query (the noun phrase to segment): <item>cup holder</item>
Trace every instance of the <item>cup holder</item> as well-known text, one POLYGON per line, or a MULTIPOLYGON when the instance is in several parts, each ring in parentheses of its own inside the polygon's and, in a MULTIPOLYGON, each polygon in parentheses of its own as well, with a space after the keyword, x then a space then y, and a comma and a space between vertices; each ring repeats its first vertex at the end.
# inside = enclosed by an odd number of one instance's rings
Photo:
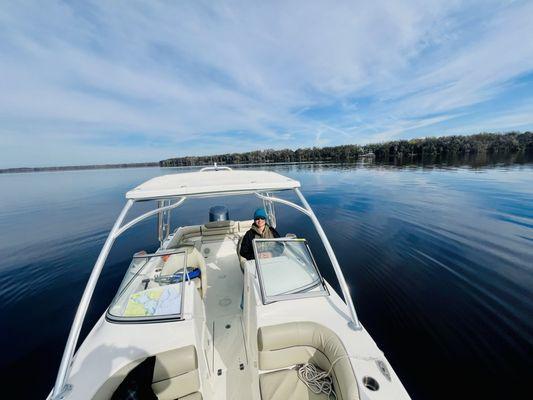
POLYGON ((365 387, 371 391, 378 391, 379 389, 379 383, 373 378, 368 376, 364 376, 362 380, 365 387))

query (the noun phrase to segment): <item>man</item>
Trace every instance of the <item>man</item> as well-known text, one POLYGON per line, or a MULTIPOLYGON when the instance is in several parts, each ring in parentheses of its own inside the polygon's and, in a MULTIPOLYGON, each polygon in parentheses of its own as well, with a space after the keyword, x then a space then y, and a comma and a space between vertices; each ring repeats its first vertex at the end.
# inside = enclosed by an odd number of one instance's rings
POLYGON ((240 255, 248 260, 255 259, 252 242, 255 238, 260 239, 279 238, 280 236, 278 232, 274 228, 269 226, 266 222, 267 215, 265 210, 262 208, 257 208, 254 213, 254 222, 251 227, 244 236, 241 244, 240 255))

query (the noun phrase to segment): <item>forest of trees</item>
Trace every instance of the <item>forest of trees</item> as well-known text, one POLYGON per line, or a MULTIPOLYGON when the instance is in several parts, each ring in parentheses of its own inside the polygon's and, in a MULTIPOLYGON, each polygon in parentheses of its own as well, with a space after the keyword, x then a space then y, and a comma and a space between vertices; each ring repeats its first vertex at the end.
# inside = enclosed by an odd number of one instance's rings
POLYGON ((159 162, 162 167, 177 166, 211 165, 215 162, 221 164, 283 163, 300 162, 342 162, 351 163, 363 158, 372 158, 379 162, 385 162, 394 160, 415 161, 421 161, 429 157, 446 157, 479 154, 506 154, 524 152, 533 154, 533 132, 516 133, 515 132, 503 134, 493 133, 484 133, 468 136, 447 136, 395 141, 361 146, 357 145, 342 145, 332 147, 272 150, 274 149, 260 150, 243 153, 235 153, 206 156, 191 156, 167 159, 159 162))

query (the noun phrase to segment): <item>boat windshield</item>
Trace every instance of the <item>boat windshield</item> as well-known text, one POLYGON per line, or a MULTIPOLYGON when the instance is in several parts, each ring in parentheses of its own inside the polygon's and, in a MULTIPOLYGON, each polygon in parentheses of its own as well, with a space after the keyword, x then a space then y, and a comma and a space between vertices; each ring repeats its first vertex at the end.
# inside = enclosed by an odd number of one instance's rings
POLYGON ((305 297, 310 297, 328 295, 322 278, 317 268, 309 248, 305 239, 298 239, 281 238, 277 239, 255 239, 253 243, 256 263, 264 304, 276 301, 305 297))
POLYGON ((183 276, 190 280, 195 272, 190 268, 184 268, 187 264, 187 252, 182 250, 172 250, 153 254, 139 253, 135 254, 115 297, 108 310, 107 317, 112 320, 126 322, 153 320, 180 319, 182 314, 183 294, 183 276))

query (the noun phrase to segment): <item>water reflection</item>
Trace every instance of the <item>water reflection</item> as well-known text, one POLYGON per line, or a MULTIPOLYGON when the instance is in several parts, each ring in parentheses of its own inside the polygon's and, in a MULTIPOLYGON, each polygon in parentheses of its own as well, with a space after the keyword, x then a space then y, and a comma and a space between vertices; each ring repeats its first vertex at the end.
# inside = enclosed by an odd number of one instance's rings
MULTIPOLYGON (((264 167, 289 176, 302 182, 303 191, 321 221, 347 277, 362 322, 386 354, 414 399, 455 397, 460 390, 451 383, 453 376, 467 376, 473 387, 484 388, 490 380, 491 397, 510 389, 509 384, 528 378, 533 338, 532 312, 533 264, 533 165, 525 159, 492 161, 489 168, 479 160, 423 165, 289 165, 264 167)), ((124 192, 152 176, 185 170, 147 168, 126 170, 107 170, 0 175, 1 186, 11 190, 0 193, 0 306, 3 324, 1 343, 8 343, 0 361, 3 375, 12 383, 19 382, 30 364, 38 366, 40 372, 31 385, 13 385, 19 398, 43 398, 51 387, 71 321, 89 273, 108 232, 124 201, 124 192)), ((151 252, 157 247, 155 221, 150 220, 124 235, 111 254, 92 302, 84 332, 88 330, 109 304, 133 253, 143 249, 151 252)), ((185 203, 174 216, 174 224, 185 225, 207 221, 209 207, 216 204, 227 205, 233 219, 247 219, 259 203, 256 198, 228 197, 220 200, 208 199, 185 203)), ((326 279, 335 283, 324 252, 307 218, 283 207, 277 207, 280 233, 294 232, 307 237, 326 279)))

